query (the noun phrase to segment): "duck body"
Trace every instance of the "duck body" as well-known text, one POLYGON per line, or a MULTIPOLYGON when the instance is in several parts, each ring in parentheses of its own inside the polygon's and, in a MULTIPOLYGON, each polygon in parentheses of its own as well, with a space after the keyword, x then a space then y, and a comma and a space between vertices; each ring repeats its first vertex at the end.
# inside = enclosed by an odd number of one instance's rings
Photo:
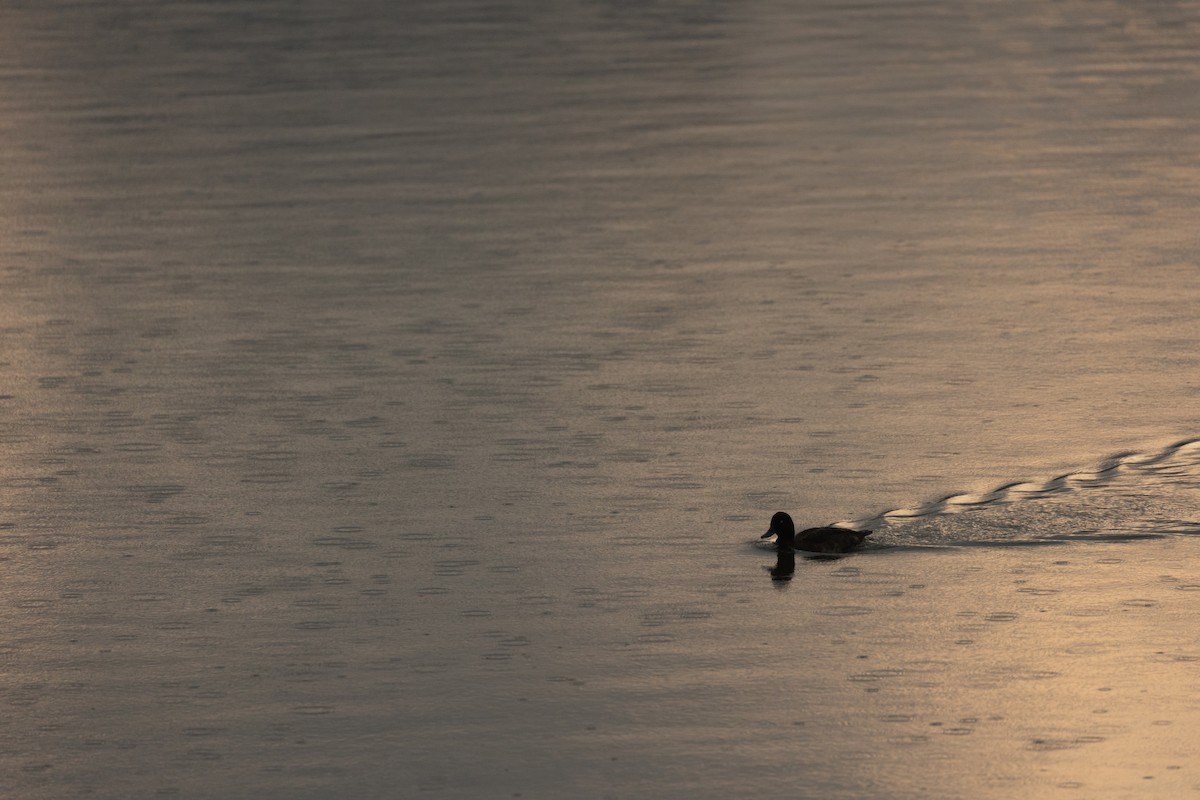
POLYGON ((821 527, 811 528, 796 532, 793 520, 787 512, 778 512, 772 516, 769 530, 760 537, 767 538, 772 535, 776 535, 776 544, 779 550, 795 550, 818 553, 845 553, 857 548, 873 532, 868 530, 858 530, 836 527, 821 527))

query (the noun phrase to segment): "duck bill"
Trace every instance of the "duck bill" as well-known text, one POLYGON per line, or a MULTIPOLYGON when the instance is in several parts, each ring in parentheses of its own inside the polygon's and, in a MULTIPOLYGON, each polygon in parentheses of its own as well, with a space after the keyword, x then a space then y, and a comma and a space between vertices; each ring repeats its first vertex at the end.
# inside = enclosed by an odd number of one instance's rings
POLYGON ((765 539, 773 535, 774 535, 774 531, 770 530, 768 530, 759 538, 764 539, 765 539))

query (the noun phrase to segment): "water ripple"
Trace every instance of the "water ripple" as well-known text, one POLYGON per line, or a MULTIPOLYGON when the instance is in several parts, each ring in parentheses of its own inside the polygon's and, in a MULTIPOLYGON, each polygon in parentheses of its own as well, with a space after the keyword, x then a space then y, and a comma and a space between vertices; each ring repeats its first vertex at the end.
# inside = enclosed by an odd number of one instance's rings
MULTIPOLYGON (((1062 474, 1045 480, 1032 482, 1022 481, 1007 482, 988 491, 976 493, 954 493, 917 506, 891 509, 866 517, 841 522, 836 524, 853 528, 871 527, 891 521, 958 513, 967 510, 1025 500, 1042 498, 1108 484, 1128 473, 1154 475, 1177 474, 1180 467, 1200 467, 1200 438, 1189 438, 1152 452, 1122 452, 1110 456, 1092 468, 1062 474)), ((1193 532, 1200 527, 1200 523, 1175 521, 1176 532, 1193 532)), ((1110 536, 1081 532, 1061 537, 1073 539, 1106 538, 1110 536)), ((1128 534, 1122 538, 1150 538, 1154 534, 1128 534)))

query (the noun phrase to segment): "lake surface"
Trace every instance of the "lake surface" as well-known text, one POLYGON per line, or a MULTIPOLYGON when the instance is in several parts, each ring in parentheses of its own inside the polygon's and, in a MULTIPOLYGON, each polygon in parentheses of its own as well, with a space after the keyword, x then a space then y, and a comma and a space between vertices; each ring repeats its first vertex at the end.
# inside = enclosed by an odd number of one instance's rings
POLYGON ((1192 743, 1200 732, 1200 594, 1200 290, 1195 219, 1200 208, 1200 4, 1096 2, 401 2, 302 0, 89 3, 0 1, 0 656, 0 794, 15 797, 843 798, 1178 797, 1200 790, 1192 743), (869 522, 873 545, 847 559, 788 563, 757 538, 778 509, 804 523, 869 522))

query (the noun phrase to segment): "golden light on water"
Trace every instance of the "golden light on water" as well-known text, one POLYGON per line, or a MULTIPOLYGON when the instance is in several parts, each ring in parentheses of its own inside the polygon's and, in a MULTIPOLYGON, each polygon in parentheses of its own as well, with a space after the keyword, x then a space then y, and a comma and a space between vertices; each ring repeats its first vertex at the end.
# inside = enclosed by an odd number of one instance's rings
POLYGON ((27 5, 0 11, 0 441, 0 691, 11 741, 0 756, 0 793, 23 797, 195 795, 314 796, 995 797, 1175 797, 1200 785, 1188 750, 1197 732, 1194 614, 1200 471, 1196 448, 1197 293, 1193 194, 1200 156, 1194 11, 1185 4, 1006 3, 872 4, 765 3, 692 9, 586 2, 543 13, 512 4, 159 3, 27 5), (868 548, 839 561, 786 560, 756 538, 778 509, 805 526, 857 519, 877 528, 868 548))

